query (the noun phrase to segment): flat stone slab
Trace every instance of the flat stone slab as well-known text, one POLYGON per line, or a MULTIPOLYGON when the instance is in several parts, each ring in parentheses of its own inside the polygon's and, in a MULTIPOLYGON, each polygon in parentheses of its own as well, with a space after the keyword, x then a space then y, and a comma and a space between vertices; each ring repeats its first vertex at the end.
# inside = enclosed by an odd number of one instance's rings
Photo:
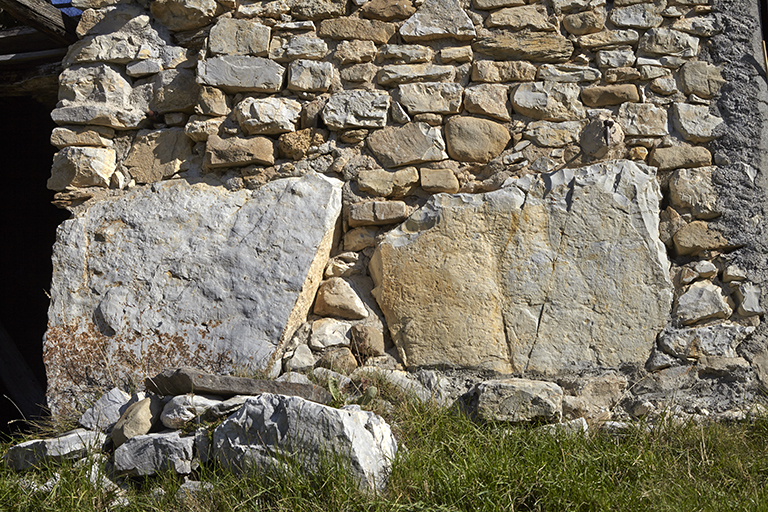
POLYGON ((97 202, 60 226, 54 250, 54 271, 45 348, 49 406, 56 415, 78 402, 92 400, 89 389, 109 387, 116 380, 133 384, 168 367, 191 366, 215 373, 230 373, 235 367, 267 370, 279 364, 278 350, 307 316, 331 249, 336 223, 341 210, 341 182, 312 173, 300 178, 277 179, 256 190, 231 192, 222 188, 176 180, 136 188, 123 195, 97 202))
POLYGON ((11 467, 18 471, 34 468, 48 461, 76 460, 86 455, 89 450, 96 451, 100 450, 108 438, 101 432, 90 431, 85 429, 76 429, 55 438, 26 441, 10 448, 5 456, 6 460, 11 467))
POLYGON ((320 403, 328 403, 332 397, 325 389, 315 385, 298 384, 287 382, 280 382, 211 374, 191 368, 179 368, 166 370, 145 380, 145 384, 148 390, 159 395, 181 395, 189 393, 216 395, 224 397, 229 397, 237 395, 258 395, 264 393, 270 393, 291 396, 298 396, 307 400, 320 403))
POLYGON ((645 362, 654 346, 656 336, 667 323, 672 302, 672 286, 668 274, 669 263, 658 233, 660 192, 654 169, 622 159, 579 168, 507 180, 505 188, 484 194, 436 195, 382 240, 368 267, 377 288, 372 291, 385 315, 392 339, 407 367, 465 367, 490 369, 502 372, 533 371, 553 375, 573 365, 606 366, 645 362), (461 227, 474 226, 470 233, 461 227))

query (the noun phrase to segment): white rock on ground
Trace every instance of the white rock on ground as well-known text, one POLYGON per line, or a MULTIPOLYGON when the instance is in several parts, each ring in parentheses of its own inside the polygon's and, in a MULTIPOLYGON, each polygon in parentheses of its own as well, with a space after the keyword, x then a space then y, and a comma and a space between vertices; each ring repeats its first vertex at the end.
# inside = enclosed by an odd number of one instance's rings
POLYGON ((161 421, 166 428, 173 429, 179 429, 184 427, 189 422, 201 417, 207 410, 216 405, 222 403, 222 399, 218 397, 193 394, 186 394, 173 397, 165 406, 160 417, 161 421))
POLYGON ((114 466, 115 472, 122 475, 137 476, 147 476, 169 470, 179 474, 189 474, 192 470, 194 436, 180 437, 179 432, 172 432, 168 433, 159 433, 137 436, 129 440, 116 449, 114 456, 114 466))
POLYGON ((231 416, 214 431, 214 451, 216 460, 225 468, 242 471, 252 467, 269 469, 277 466, 281 457, 298 457, 296 461, 309 471, 316 470, 328 457, 339 456, 349 468, 362 489, 382 491, 385 486, 398 446, 388 424, 381 417, 354 406, 336 409, 294 397, 266 394, 248 399, 241 409, 231 416))
POLYGON ((556 384, 551 382, 512 378, 513 379, 490 380, 479 383, 469 392, 473 397, 472 402, 475 406, 475 411, 480 418, 489 421, 505 421, 515 423, 534 421, 558 422, 562 416, 562 410, 563 390, 556 384))
POLYGON ((76 429, 55 438, 43 439, 27 441, 14 446, 9 449, 5 456, 7 463, 14 469, 19 471, 38 467, 48 461, 75 460, 82 458, 91 451, 95 452, 99 451, 107 440, 107 436, 100 432, 91 431, 84 429, 76 429))

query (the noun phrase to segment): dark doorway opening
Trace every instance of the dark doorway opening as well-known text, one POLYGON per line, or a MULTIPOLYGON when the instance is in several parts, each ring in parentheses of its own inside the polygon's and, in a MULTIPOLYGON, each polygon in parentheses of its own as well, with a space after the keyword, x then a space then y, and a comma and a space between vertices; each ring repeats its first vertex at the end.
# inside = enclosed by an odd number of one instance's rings
POLYGON ((0 356, 4 360, 5 374, 0 381, 0 432, 7 433, 24 425, 18 419, 41 410, 22 403, 24 399, 13 400, 21 394, 27 397, 44 395, 46 383, 45 370, 43 363, 43 337, 47 324, 48 292, 52 275, 51 256, 57 226, 70 215, 52 205, 53 192, 45 188, 55 150, 49 143, 50 134, 55 125, 49 118, 53 105, 41 103, 30 97, 0 98, 0 110, 2 118, 0 125, 0 172, 2 176, 2 200, 0 204, 0 330, 7 332, 6 343, 0 346, 0 356), (28 371, 19 366, 26 364, 28 371))

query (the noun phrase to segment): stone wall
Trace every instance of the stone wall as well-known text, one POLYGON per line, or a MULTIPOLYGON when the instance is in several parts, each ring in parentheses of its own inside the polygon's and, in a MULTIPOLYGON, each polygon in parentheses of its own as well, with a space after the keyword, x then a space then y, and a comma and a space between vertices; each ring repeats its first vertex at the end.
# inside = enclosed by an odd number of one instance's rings
MULTIPOLYGON (((762 113, 750 116, 749 102, 766 94, 754 64, 756 20, 741 14, 757 8, 745 2, 602 0, 423 0, 154 1, 147 3, 74 0, 84 12, 77 30, 81 37, 65 57, 52 141, 58 148, 48 186, 74 217, 59 228, 45 353, 51 408, 61 411, 94 390, 115 383, 128 387, 167 366, 188 365, 219 372, 260 370, 271 376, 320 365, 349 370, 360 363, 389 368, 492 371, 554 380, 619 372, 629 388, 623 403, 629 411, 650 396, 659 408, 681 388, 694 389, 688 409, 730 410, 750 400, 768 363, 760 321, 763 288, 762 192, 762 113)), ((584 386, 567 387, 576 398, 584 386)))

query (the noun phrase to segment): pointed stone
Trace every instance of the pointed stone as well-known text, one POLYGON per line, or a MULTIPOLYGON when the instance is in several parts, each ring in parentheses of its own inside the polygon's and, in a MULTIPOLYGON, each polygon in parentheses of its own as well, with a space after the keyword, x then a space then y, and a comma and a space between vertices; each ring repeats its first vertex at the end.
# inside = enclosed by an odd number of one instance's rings
POLYGON ((314 309, 315 314, 323 316, 334 316, 354 320, 367 318, 369 314, 362 301, 346 280, 336 277, 323 282, 319 288, 314 309))
POLYGON ((421 6, 400 28, 399 32, 406 42, 418 42, 446 38, 454 38, 461 41, 474 39, 476 32, 471 20, 461 7, 458 0, 425 0, 421 6))

